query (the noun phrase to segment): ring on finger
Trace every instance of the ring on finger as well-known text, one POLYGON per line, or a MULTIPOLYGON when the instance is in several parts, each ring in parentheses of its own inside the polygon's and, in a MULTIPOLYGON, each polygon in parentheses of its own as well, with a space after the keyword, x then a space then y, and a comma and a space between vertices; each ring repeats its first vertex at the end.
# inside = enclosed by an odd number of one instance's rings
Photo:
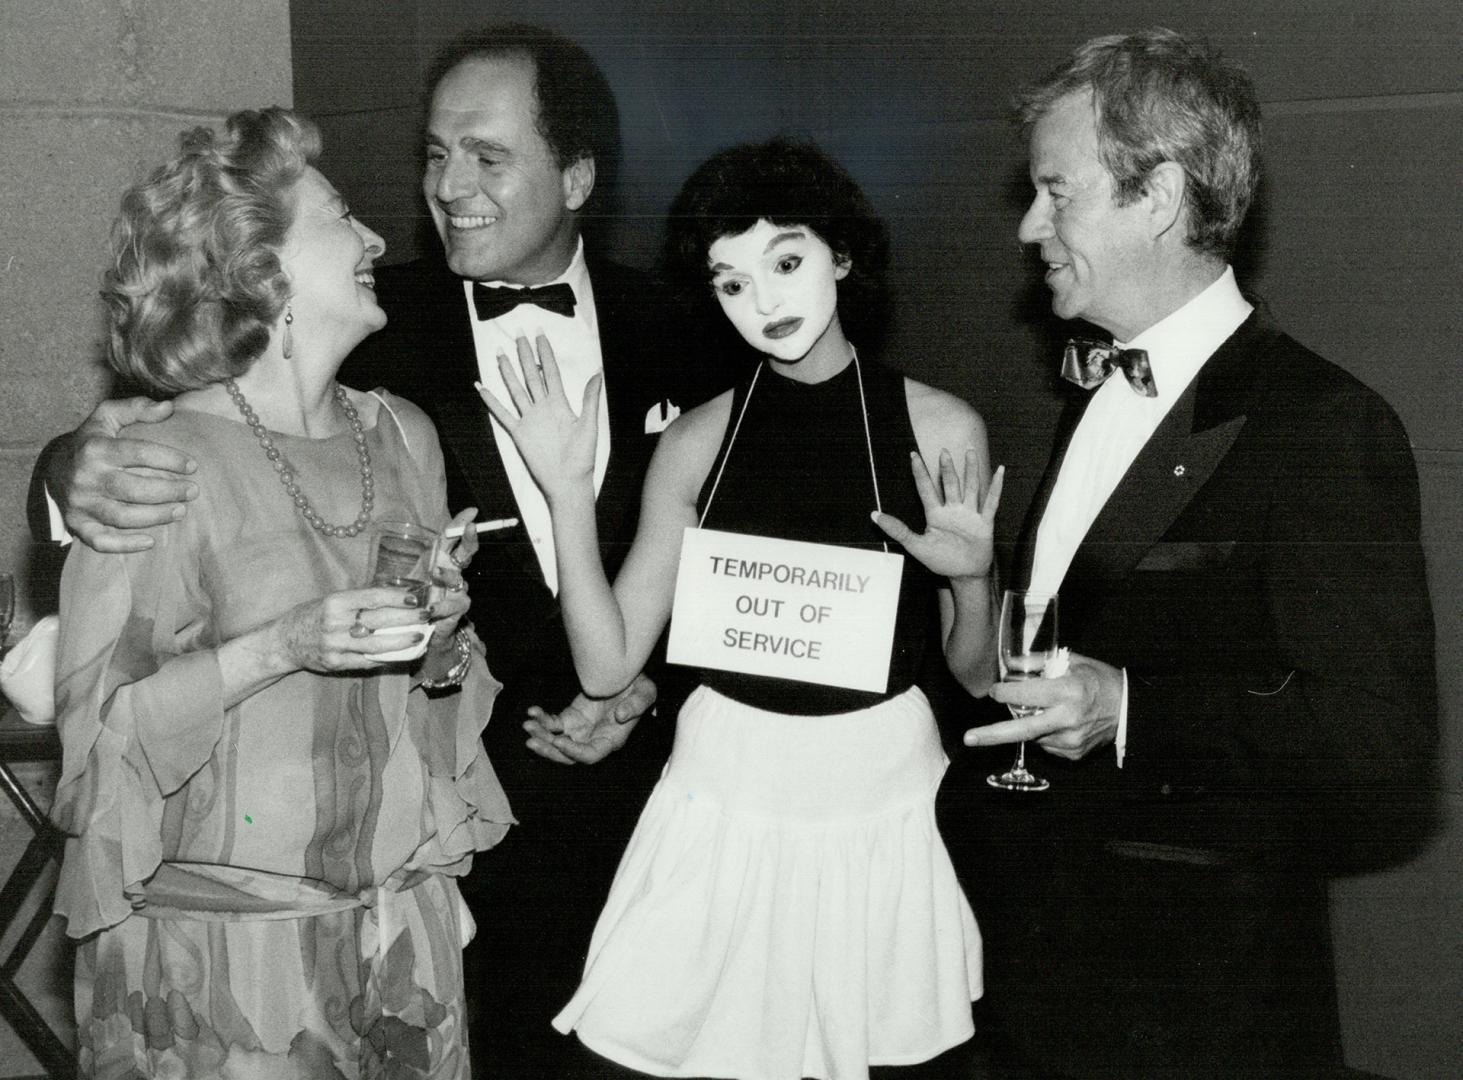
POLYGON ((363 609, 358 609, 355 620, 349 628, 348 632, 350 637, 359 639, 371 635, 372 631, 362 621, 363 609))
POLYGON ((444 582, 443 585, 444 590, 451 593, 459 593, 464 591, 465 587, 465 583, 459 578, 456 582, 444 582))
POLYGON ((459 557, 459 553, 454 550, 448 556, 453 565, 460 570, 464 569, 470 561, 470 559, 464 559, 459 557))

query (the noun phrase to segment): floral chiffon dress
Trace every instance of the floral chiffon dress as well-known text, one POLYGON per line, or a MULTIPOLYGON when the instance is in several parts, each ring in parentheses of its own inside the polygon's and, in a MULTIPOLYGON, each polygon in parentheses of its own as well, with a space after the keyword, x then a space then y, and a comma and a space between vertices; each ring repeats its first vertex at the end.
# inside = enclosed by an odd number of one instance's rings
MULTIPOLYGON (((55 905, 78 942, 75 987, 82 1074, 100 1077, 468 1077, 461 950, 474 931, 454 880, 504 835, 513 817, 479 741, 498 689, 473 638, 471 667, 459 690, 427 693, 407 664, 332 676, 299 670, 225 708, 217 647, 303 601, 364 582, 370 533, 331 539, 311 528, 286 495, 246 424, 182 409, 144 434, 197 460, 199 495, 182 521, 153 530, 153 549, 109 556, 76 545, 63 571, 57 697, 64 762, 52 817, 69 835, 55 905)), ((441 451, 416 407, 383 394, 377 421, 366 433, 375 483, 374 520, 404 519, 440 526, 447 520, 441 451)), ((327 520, 348 520, 361 489, 360 464, 349 432, 325 440, 273 436, 327 520)))

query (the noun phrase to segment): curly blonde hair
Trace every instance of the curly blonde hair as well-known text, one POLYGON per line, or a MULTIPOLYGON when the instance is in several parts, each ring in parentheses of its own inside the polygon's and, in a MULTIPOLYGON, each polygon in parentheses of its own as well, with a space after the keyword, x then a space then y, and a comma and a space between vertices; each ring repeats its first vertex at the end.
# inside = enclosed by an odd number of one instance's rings
POLYGON ((170 396, 242 374, 263 351, 291 293, 289 283, 278 254, 294 216, 293 187, 321 150, 319 131, 312 123, 283 108, 238 112, 227 118, 223 135, 203 126, 182 134, 180 154, 123 194, 120 214, 112 228, 110 266, 104 275, 102 294, 109 308, 111 368, 156 394, 170 396))

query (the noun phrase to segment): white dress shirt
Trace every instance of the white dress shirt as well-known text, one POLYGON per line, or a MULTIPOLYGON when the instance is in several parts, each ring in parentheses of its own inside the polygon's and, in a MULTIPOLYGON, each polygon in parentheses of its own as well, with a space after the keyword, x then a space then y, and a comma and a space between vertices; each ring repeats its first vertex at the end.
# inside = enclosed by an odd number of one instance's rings
MULTIPOLYGON (((472 325, 481 384, 507 403, 510 399, 496 361, 499 353, 505 354, 518 371, 516 339, 522 335, 532 344, 539 333, 545 335, 553 348, 571 409, 578 413, 587 381, 603 368, 596 310, 581 239, 572 262, 561 276, 544 284, 567 283, 574 290, 576 302, 573 316, 563 316, 529 304, 521 304, 493 320, 478 321, 472 295, 473 281, 463 281, 464 295, 472 325)), ((523 522, 548 588, 557 596, 559 581, 548 505, 506 429, 494 419, 493 433, 523 522)), ((602 487, 610 456, 610 432, 608 416, 608 390, 602 384, 599 407, 594 478, 596 496, 602 487)), ((508 516, 507 508, 480 507, 480 516, 487 518, 508 516)), ((490 286, 507 285, 502 282, 484 282, 490 286)))
MULTIPOLYGON (((1152 399, 1136 393, 1118 372, 1095 390, 1074 432, 1036 534, 1030 590, 1057 594, 1083 538, 1135 459, 1210 356, 1227 340, 1249 315, 1253 307, 1240 295, 1232 269, 1227 267, 1221 276, 1198 296, 1127 343, 1114 342, 1120 348, 1141 348, 1147 352, 1158 395, 1152 399)), ((1118 765, 1122 764, 1126 743, 1127 679, 1125 670, 1116 746, 1118 765)))

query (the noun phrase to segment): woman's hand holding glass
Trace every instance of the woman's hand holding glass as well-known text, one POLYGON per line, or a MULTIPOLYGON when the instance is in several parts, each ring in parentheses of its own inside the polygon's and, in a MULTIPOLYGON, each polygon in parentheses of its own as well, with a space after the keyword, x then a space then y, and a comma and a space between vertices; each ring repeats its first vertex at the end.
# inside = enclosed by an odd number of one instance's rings
POLYGON ((490 413, 508 431, 535 481, 539 484, 550 506, 578 483, 593 481, 598 415, 603 373, 596 373, 586 385, 580 411, 577 416, 568 401, 551 343, 542 333, 531 346, 526 338, 517 338, 517 366, 503 353, 498 353, 498 366, 511 400, 511 407, 479 383, 477 388, 490 413))
POLYGON ((941 450, 938 483, 932 478, 920 454, 910 454, 915 485, 924 509, 926 524, 924 533, 916 533, 893 515, 877 512, 872 515, 876 524, 932 572, 951 579, 982 577, 989 573, 993 557, 993 529, 1003 484, 1004 468, 997 468, 982 502, 980 498, 980 453, 973 447, 965 451, 963 474, 957 471, 950 451, 941 450))
POLYGON ((410 647, 419 640, 417 633, 429 617, 429 609, 422 607, 416 593, 399 587, 376 586, 338 591, 297 605, 262 630, 270 636, 270 652, 281 674, 300 669, 323 673, 378 668, 384 663, 376 654, 387 654, 410 647))
POLYGON ((470 526, 477 512, 471 507, 454 517, 449 526, 465 526, 460 536, 438 539, 432 532, 431 585, 425 593, 415 585, 381 584, 335 592, 296 606, 260 631, 268 636, 265 652, 281 673, 300 669, 323 673, 373 669, 404 659, 400 654, 420 645, 425 624, 431 622, 428 664, 433 653, 451 656, 456 628, 471 603, 462 573, 477 551, 478 538, 470 526))

